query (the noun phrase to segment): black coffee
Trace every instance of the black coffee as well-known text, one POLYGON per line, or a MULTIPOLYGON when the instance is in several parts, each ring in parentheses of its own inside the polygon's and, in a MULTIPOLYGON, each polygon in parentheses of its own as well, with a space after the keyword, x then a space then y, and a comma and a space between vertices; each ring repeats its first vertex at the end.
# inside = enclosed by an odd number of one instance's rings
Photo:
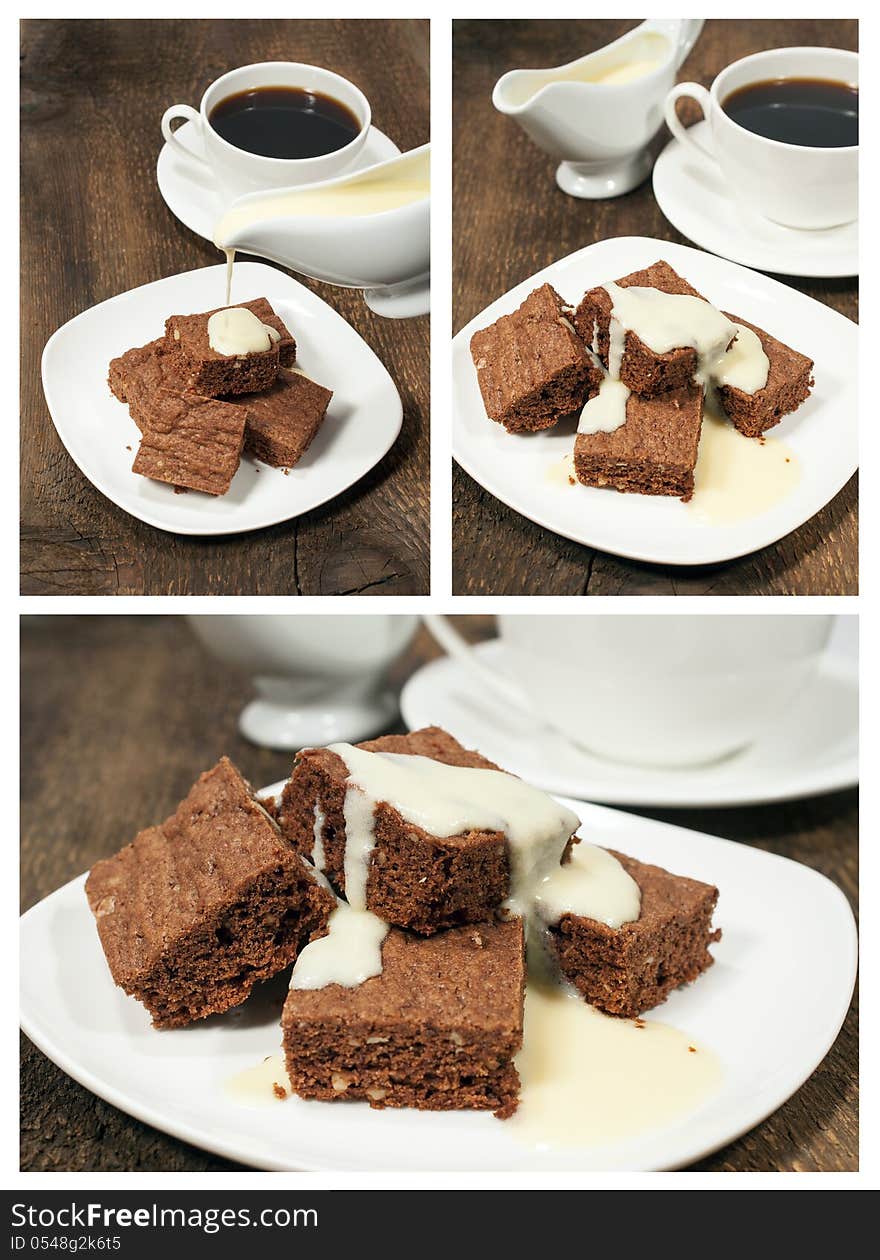
POLYGON ((237 93, 225 98, 214 107, 209 116, 210 124, 220 136, 235 147, 257 155, 275 158, 297 159, 315 157, 335 152, 351 142, 362 130, 357 117, 347 106, 329 95, 300 88, 279 86, 257 88, 237 93))
POLYGON ((822 79, 784 78, 749 84, 729 94, 722 102, 722 108, 727 115, 745 129, 769 139, 795 145, 832 148, 858 145, 858 87, 842 82, 822 79))

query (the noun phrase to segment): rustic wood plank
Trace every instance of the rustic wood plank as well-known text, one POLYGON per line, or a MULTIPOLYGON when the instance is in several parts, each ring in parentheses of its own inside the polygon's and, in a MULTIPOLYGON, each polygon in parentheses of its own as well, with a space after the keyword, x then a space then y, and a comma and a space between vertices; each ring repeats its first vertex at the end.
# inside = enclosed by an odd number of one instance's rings
MULTIPOLYGON (((458 21, 454 23, 454 228, 453 293, 455 331, 519 281, 579 248, 609 237, 639 235, 692 245, 671 226, 654 202, 650 181, 622 198, 603 202, 578 201, 557 191, 553 178, 555 161, 540 152, 510 120, 493 109, 490 95, 498 76, 515 67, 556 65, 609 43, 635 24, 628 20, 594 19, 583 21, 458 21)), ((612 556, 565 540, 520 516, 485 491, 456 465, 454 473, 453 591, 461 595, 856 594, 858 590, 857 479, 853 479, 824 510, 785 539, 761 551, 726 564, 695 569, 646 565, 612 556)), ((857 48, 858 23, 848 20, 774 20, 710 20, 678 77, 708 84, 727 63, 760 49, 796 44, 857 48)), ((855 320, 859 311, 856 280, 778 278, 855 320)), ((658 151, 669 137, 664 128, 658 151)))
POLYGON ((331 503, 292 522, 236 537, 193 539, 161 532, 130 517, 98 493, 70 460, 52 426, 40 385, 40 355, 49 334, 88 306, 157 278, 221 261, 216 250, 180 224, 162 202, 155 180, 161 113, 174 101, 198 102, 206 85, 225 70, 254 60, 301 60, 332 67, 359 84, 372 103, 374 123, 406 150, 428 140, 428 25, 426 21, 196 20, 24 21, 22 28, 22 240, 22 288, 21 589, 23 594, 424 594, 429 587, 429 319, 391 321, 372 314, 355 293, 310 281, 303 281, 342 314, 386 364, 404 400, 404 428, 396 446, 367 477, 331 503))
MULTIPOLYGON (((167 816, 199 773, 226 752, 257 786, 287 776, 291 757, 249 745, 237 732, 237 714, 252 692, 248 680, 221 667, 205 654, 181 617, 25 617, 22 636, 22 772, 21 905, 25 909, 129 840, 143 826, 167 816)), ((23 1038, 21 1094, 21 1167, 26 1170, 222 1171, 236 1166, 144 1126, 80 1088, 23 1038)), ((733 1171, 786 1170, 849 1171, 857 1167, 858 1014, 855 1004, 831 1053, 802 1089, 780 1110, 748 1135, 700 1163, 700 1169, 733 1171)), ((837 882, 855 907, 858 898, 857 793, 850 791, 801 802, 724 810, 639 810, 635 812, 746 843, 802 861, 837 882)), ((398 684, 439 651, 423 629, 392 671, 398 684)), ((492 618, 460 617, 456 622, 472 641, 492 635, 492 618)))

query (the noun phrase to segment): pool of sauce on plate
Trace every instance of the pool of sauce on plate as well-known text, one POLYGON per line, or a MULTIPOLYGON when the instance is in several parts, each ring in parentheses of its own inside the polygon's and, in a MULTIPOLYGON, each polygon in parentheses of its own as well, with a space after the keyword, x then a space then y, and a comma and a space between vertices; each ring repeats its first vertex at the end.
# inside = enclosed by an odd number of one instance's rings
POLYGON ((801 465, 795 453, 780 439, 768 436, 757 439, 745 437, 721 414, 711 398, 707 398, 698 456, 694 477, 695 492, 686 509, 700 524, 725 525, 757 516, 787 498, 795 489, 801 478, 801 465))
MULTIPOLYGON (((513 1117, 503 1122, 505 1132, 516 1141, 540 1149, 567 1147, 593 1147, 636 1137, 684 1119, 714 1095, 722 1082, 722 1068, 716 1055, 681 1030, 654 1019, 619 1019, 597 1011, 568 989, 543 977, 528 981, 525 1003, 524 1042, 515 1062, 521 1078, 520 1103, 513 1117)), ((289 1097, 291 1090, 282 1057, 275 1054, 227 1079, 223 1090, 231 1100, 246 1107, 266 1107, 283 1100, 280 1089, 289 1097)))
POLYGON ((521 1079, 520 1106, 504 1126, 514 1139, 540 1149, 597 1146, 638 1136, 685 1119, 717 1092, 722 1080, 722 1067, 716 1055, 683 1032, 661 1021, 620 1019, 601 1013, 567 988, 540 978, 528 982, 525 1003, 524 1043, 515 1060, 521 1079))
MULTIPOLYGON (((802 469, 798 457, 786 443, 776 437, 748 438, 739 433, 711 400, 707 398, 698 456, 694 477, 695 489, 693 497, 684 507, 698 524, 725 525, 757 516, 781 502, 794 492, 801 479, 802 469)), ((556 487, 579 485, 575 477, 573 456, 570 452, 563 459, 553 461, 544 468, 543 478, 546 483, 556 487)))
POLYGON ((226 1095, 237 1102, 247 1106, 266 1106, 282 1101, 292 1093, 284 1061, 280 1055, 271 1055, 263 1059, 260 1063, 236 1073, 225 1081, 223 1088, 226 1095), (285 1091, 283 1097, 279 1090, 285 1091))
POLYGON ((575 474, 574 456, 570 451, 560 460, 555 460, 544 469, 544 480, 552 485, 561 486, 570 486, 578 483, 575 474))

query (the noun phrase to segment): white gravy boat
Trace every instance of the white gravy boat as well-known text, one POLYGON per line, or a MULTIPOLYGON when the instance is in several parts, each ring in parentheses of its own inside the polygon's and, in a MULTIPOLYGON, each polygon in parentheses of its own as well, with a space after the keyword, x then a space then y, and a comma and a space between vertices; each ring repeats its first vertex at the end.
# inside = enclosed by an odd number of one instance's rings
POLYGON ((429 310, 430 238, 430 145, 426 145, 362 171, 311 185, 251 193, 232 202, 215 228, 214 242, 219 248, 261 256, 313 278, 344 287, 363 289, 366 304, 378 314, 398 318, 424 314, 429 310))
POLYGON ((557 185, 565 192, 576 197, 596 199, 615 197, 631 190, 648 177, 653 162, 648 147, 663 122, 663 105, 679 68, 701 33, 702 19, 650 19, 605 47, 565 65, 543 70, 522 69, 508 72, 495 84, 492 99, 497 110, 515 119, 541 149, 562 161, 556 172, 557 185))

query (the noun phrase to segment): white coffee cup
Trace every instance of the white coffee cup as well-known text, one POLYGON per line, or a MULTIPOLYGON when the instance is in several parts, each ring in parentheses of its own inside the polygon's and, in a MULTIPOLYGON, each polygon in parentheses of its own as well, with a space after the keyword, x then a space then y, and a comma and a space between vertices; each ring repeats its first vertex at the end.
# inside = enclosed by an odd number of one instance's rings
POLYGON ((189 615, 188 621, 203 644, 226 665, 250 674, 258 696, 243 709, 238 724, 245 737, 262 746, 290 750, 337 741, 353 742, 381 732, 397 715, 397 691, 387 683, 386 671, 412 637, 418 625, 418 616, 389 614, 338 615, 189 615))
POLYGON ((766 218, 783 225, 803 229, 824 229, 854 221, 858 216, 858 146, 829 148, 795 145, 772 140, 745 129, 723 112, 722 103, 731 93, 749 84, 784 78, 814 78, 859 84, 859 54, 832 48, 792 47, 759 52, 732 63, 715 78, 710 90, 690 81, 673 86, 665 101, 665 119, 674 136, 703 159, 717 162, 732 195, 766 218), (684 96, 698 101, 709 124, 709 141, 705 146, 677 117, 676 102, 684 96))
POLYGON ((596 755, 634 765, 669 767, 708 764, 752 744, 766 723, 810 683, 828 639, 833 618, 813 615, 587 615, 498 615, 497 624, 503 647, 502 674, 478 658, 445 618, 427 617, 429 628, 449 652, 461 660, 479 682, 596 755))
POLYGON ((348 169, 363 147, 371 126, 371 110, 367 99, 355 85, 332 71, 302 63, 288 62, 269 62, 249 65, 228 72, 213 82, 204 93, 198 111, 186 104, 173 105, 165 111, 161 124, 163 138, 190 163, 210 174, 227 195, 237 197, 256 190, 297 186, 329 179, 348 169), (277 86, 301 88, 330 95, 350 109, 360 124, 360 131, 348 144, 331 153, 308 158, 290 159, 268 157, 250 153, 227 142, 211 126, 210 115, 215 106, 231 95, 256 88, 277 86), (180 117, 192 124, 194 147, 182 140, 172 128, 172 122, 180 117))

